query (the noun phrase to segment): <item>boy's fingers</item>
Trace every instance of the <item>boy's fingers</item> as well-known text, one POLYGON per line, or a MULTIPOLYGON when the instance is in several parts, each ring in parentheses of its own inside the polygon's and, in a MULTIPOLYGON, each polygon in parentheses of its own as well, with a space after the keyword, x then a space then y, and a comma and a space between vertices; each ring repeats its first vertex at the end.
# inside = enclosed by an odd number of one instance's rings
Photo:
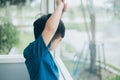
POLYGON ((56 4, 59 5, 60 1, 61 0, 56 0, 56 4))
POLYGON ((65 2, 63 12, 65 12, 67 8, 67 4, 65 2))
POLYGON ((63 0, 56 0, 57 5, 61 3, 62 1, 64 4, 63 0))
POLYGON ((62 0, 63 4, 65 1, 66 0, 62 0))
POLYGON ((67 3, 65 3, 65 11, 67 8, 67 3))

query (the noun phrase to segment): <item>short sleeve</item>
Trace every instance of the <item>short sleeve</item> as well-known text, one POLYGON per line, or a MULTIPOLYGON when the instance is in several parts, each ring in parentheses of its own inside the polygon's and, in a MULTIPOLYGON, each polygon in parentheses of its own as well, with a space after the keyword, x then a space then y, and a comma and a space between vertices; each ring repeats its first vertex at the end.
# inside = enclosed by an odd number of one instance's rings
POLYGON ((36 56, 43 56, 47 54, 49 50, 50 46, 50 43, 47 47, 43 39, 42 35, 40 35, 38 39, 35 40, 34 45, 34 51, 35 49, 34 53, 38 55, 36 56), (36 51, 37 51, 37 52, 36 53, 36 51))
POLYGON ((43 39, 41 35, 40 34, 39 38, 34 41, 28 45, 28 48, 27 46, 24 52, 26 60, 25 63, 27 67, 28 71, 30 75, 30 79, 33 80, 58 80, 59 76, 58 68, 57 67, 49 51, 50 43, 46 48, 46 46, 43 39), (47 78, 46 76, 47 74, 47 78))
POLYGON ((28 45, 24 51, 24 57, 27 58, 31 57, 34 58, 41 57, 41 59, 43 55, 44 57, 48 52, 50 45, 50 44, 47 46, 46 46, 44 41, 42 37, 42 35, 40 35, 39 38, 34 41, 28 45))

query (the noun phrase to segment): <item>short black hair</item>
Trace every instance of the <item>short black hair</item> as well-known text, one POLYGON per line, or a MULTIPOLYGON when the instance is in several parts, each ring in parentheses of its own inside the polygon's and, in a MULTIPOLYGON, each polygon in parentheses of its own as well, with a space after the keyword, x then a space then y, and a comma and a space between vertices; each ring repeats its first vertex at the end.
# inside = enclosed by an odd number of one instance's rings
MULTIPOLYGON (((34 29, 34 36, 36 40, 42 33, 45 27, 45 25, 47 21, 52 14, 46 14, 48 15, 44 15, 39 18, 33 23, 34 29)), ((58 27, 55 33, 53 39, 52 37, 52 42, 54 40, 60 36, 63 38, 64 38, 65 34, 65 26, 62 20, 60 20, 58 27)))

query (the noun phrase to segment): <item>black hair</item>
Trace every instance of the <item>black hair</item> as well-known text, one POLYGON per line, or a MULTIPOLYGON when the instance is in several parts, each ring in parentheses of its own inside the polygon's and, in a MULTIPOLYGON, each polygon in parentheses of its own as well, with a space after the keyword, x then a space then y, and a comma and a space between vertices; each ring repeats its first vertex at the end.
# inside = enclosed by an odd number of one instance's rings
MULTIPOLYGON (((47 21, 52 14, 46 14, 48 15, 44 15, 36 20, 33 25, 34 25, 34 36, 36 40, 42 33, 45 27, 45 25, 47 21)), ((59 37, 60 35, 63 39, 64 38, 65 32, 65 28, 64 24, 62 20, 60 20, 58 27, 51 41, 52 41, 59 37)))

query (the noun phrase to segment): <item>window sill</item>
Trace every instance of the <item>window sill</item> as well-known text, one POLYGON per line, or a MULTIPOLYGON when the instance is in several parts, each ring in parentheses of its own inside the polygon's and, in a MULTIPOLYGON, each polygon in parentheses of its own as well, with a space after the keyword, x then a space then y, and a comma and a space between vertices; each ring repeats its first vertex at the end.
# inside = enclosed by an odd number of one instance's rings
POLYGON ((23 63, 25 60, 23 56, 24 55, 0 55, 0 63, 23 63))

